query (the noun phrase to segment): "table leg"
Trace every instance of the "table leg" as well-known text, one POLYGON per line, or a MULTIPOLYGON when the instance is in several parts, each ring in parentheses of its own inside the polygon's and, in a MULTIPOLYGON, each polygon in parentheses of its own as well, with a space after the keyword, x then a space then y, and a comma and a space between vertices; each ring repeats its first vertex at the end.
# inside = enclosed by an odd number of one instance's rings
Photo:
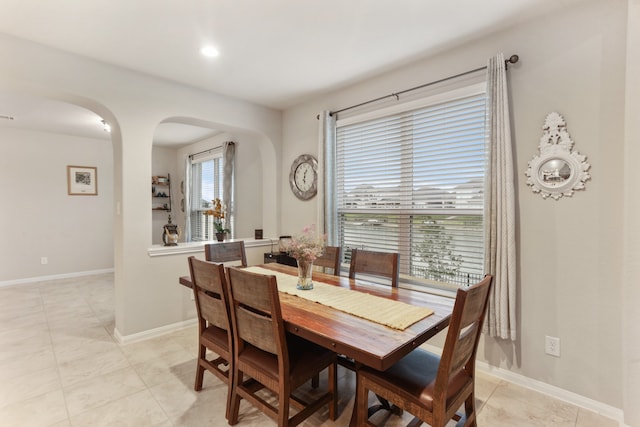
POLYGON ((358 377, 357 373, 360 368, 362 364, 354 361, 354 370, 356 377, 355 392, 353 408, 351 418, 349 425, 349 427, 357 427, 358 423, 357 416, 357 399, 358 381, 358 377))
MULTIPOLYGON (((402 416, 403 412, 403 409, 397 406, 390 403, 389 401, 378 395, 376 396, 380 404, 371 406, 368 410, 367 418, 371 417, 374 413, 381 409, 389 410, 394 415, 402 416)), ((354 370, 356 374, 356 394, 354 399, 354 403, 351 417, 349 425, 351 427, 357 427, 358 423, 357 416, 357 401, 358 379, 357 371, 363 365, 356 362, 355 365, 354 370)))
POLYGON ((378 395, 376 397, 380 403, 372 406, 368 408, 368 417, 371 417, 375 413, 380 410, 386 410, 390 412, 395 415, 402 416, 403 412, 403 409, 395 405, 390 403, 389 401, 378 395))

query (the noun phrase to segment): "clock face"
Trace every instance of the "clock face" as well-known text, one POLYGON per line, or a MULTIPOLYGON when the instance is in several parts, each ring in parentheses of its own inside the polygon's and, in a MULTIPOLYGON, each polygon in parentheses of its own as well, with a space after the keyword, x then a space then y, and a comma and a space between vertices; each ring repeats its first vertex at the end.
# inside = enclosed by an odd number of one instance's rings
POLYGON ((314 179, 314 173, 312 166, 308 163, 301 163, 297 168, 295 172, 295 183, 299 190, 304 191, 308 191, 312 187, 314 179))
POLYGON ((289 179, 292 191, 300 200, 307 200, 315 196, 317 192, 317 161, 313 156, 307 155, 300 155, 292 164, 289 179))

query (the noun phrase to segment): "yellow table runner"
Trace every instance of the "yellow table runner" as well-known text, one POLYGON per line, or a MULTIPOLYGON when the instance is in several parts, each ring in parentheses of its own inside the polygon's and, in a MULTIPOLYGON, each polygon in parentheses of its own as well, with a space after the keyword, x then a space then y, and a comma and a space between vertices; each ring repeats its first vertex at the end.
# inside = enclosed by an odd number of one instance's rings
POLYGON ((414 306, 403 302, 391 300, 384 298, 331 285, 314 280, 314 290, 297 290, 297 276, 279 272, 259 267, 247 267, 246 270, 256 273, 276 276, 279 291, 315 302, 398 330, 403 330, 420 320, 432 314, 434 310, 424 307, 414 306))

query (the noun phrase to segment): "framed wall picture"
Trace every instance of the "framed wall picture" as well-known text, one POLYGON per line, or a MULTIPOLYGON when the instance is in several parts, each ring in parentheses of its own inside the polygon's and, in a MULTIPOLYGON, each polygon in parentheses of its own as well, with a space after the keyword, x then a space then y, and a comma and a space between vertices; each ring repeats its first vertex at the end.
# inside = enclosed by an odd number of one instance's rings
POLYGON ((67 166, 67 173, 68 195, 97 195, 97 167, 77 166, 67 166))

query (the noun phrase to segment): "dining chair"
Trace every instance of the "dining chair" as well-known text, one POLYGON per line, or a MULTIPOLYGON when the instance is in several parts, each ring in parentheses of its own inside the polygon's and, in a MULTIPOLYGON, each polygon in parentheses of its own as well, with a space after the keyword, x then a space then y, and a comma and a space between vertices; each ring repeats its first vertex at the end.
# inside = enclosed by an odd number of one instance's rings
POLYGON ((417 426, 424 422, 434 427, 443 427, 452 419, 458 420, 457 426, 476 426, 475 394, 475 359, 483 320, 486 312, 492 276, 487 274, 482 281, 466 289, 458 289, 450 324, 441 357, 427 351, 417 348, 384 372, 366 367, 357 370, 357 380, 356 401, 358 426, 373 425, 367 419, 372 415, 367 407, 370 391, 412 414, 415 418, 408 425, 417 426), (455 414, 464 403, 464 415, 455 414))
MULTIPOLYGON (((353 248, 351 251, 351 256, 349 272, 349 278, 355 279, 357 274, 361 273, 366 275, 383 277, 389 280, 392 287, 397 287, 399 278, 399 254, 395 253, 372 251, 353 248)), ((351 359, 343 355, 338 355, 338 363, 342 366, 348 369, 355 370, 355 362, 351 359)))
POLYGON ((198 353, 197 366, 194 389, 198 391, 202 390, 204 371, 206 370, 212 373, 228 386, 226 411, 225 415, 228 420, 229 415, 233 369, 233 350, 231 326, 228 307, 226 276, 223 265, 200 260, 191 255, 188 260, 198 320, 198 353), (215 358, 207 359, 207 348, 216 354, 215 358))
POLYGON ((341 247, 337 246, 326 246, 323 254, 314 261, 314 266, 322 267, 326 272, 326 268, 332 268, 332 274, 338 276, 340 275, 341 251, 341 247))
POLYGON ((399 254, 395 253, 372 251, 353 248, 351 254, 349 274, 349 278, 355 279, 357 274, 361 273, 363 274, 383 277, 389 279, 392 287, 397 287, 399 278, 399 254))
POLYGON ((207 261, 212 261, 218 263, 227 263, 240 260, 241 266, 246 267, 247 263, 244 241, 237 241, 235 242, 221 242, 205 244, 205 257, 207 261))
POLYGON ((328 403, 329 418, 335 421, 337 410, 337 380, 336 357, 334 353, 299 337, 286 333, 282 316, 277 284, 275 276, 258 274, 232 267, 227 270, 231 320, 234 333, 234 367, 229 424, 233 425, 238 422, 240 401, 245 399, 277 422, 279 426, 295 426, 328 403), (299 387, 326 368, 328 375, 328 390, 311 400, 302 398, 301 393, 293 394, 299 387), (265 388, 277 395, 277 407, 258 390, 265 388), (290 404, 298 407, 299 411, 290 417, 290 404), (254 383, 245 380, 245 376, 252 378, 254 383))

